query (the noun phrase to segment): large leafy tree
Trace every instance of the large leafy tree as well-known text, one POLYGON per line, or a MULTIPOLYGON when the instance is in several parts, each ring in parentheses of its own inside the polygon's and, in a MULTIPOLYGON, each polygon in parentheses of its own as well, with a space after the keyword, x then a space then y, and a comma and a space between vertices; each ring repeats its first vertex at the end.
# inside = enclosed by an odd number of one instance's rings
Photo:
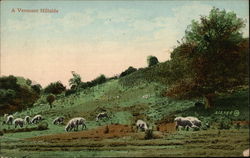
POLYGON ((244 51, 246 43, 242 36, 241 30, 245 25, 243 19, 237 17, 235 13, 217 9, 218 8, 213 8, 208 16, 201 16, 200 21, 192 21, 191 25, 188 26, 182 43, 175 49, 171 55, 173 63, 180 67, 179 71, 183 78, 179 79, 177 84, 169 91, 172 93, 188 95, 192 97, 199 96, 204 96, 207 107, 211 107, 213 105, 213 101, 212 101, 216 91, 223 91, 229 88, 231 88, 242 83, 247 74, 243 67, 246 66, 246 60, 244 59, 246 51, 244 51), (242 67, 242 62, 245 63, 242 67))

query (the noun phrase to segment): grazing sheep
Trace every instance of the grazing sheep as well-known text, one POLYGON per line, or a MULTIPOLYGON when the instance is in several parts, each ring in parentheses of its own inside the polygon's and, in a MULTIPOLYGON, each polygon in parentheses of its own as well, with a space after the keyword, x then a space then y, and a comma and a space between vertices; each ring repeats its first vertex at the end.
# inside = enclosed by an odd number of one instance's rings
POLYGON ((13 115, 8 115, 6 121, 3 122, 3 124, 8 124, 12 125, 14 119, 13 115))
POLYGON ((249 149, 247 149, 243 151, 243 157, 249 157, 249 151, 250 153, 249 149))
POLYGON ((100 121, 98 120, 105 118, 109 118, 106 112, 101 112, 103 113, 99 113, 96 118, 96 121, 100 121))
POLYGON ((25 116, 24 121, 25 124, 30 124, 31 123, 31 119, 30 116, 25 116))
POLYGON ((145 122, 142 120, 137 120, 136 124, 137 132, 139 128, 140 129, 143 129, 141 130, 145 131, 149 128, 148 127, 146 123, 147 122, 145 122))
POLYGON ((189 119, 182 117, 177 117, 173 120, 176 122, 176 130, 180 129, 179 128, 179 126, 186 128, 188 130, 191 126, 192 128, 193 124, 189 119))
POLYGON ((147 95, 142 96, 142 98, 147 99, 151 96, 149 94, 145 94, 147 95))
POLYGON ((67 132, 72 130, 73 129, 74 129, 74 131, 78 130, 78 126, 81 125, 82 125, 82 130, 84 126, 86 130, 86 126, 85 122, 86 120, 85 119, 81 117, 76 117, 78 118, 74 118, 69 121, 65 127, 65 131, 67 131, 67 132))
POLYGON ((22 128, 24 124, 24 120, 22 118, 18 118, 14 120, 13 123, 15 125, 15 129, 18 125, 19 126, 22 128))
POLYGON ((31 121, 32 124, 35 124, 39 122, 44 119, 41 115, 37 115, 33 117, 31 121))
POLYGON ((64 120, 64 117, 58 117, 53 120, 53 124, 62 124, 64 120))
POLYGON ((194 125, 200 128, 201 126, 201 122, 198 118, 189 116, 190 117, 185 117, 185 118, 190 120, 192 123, 194 125))

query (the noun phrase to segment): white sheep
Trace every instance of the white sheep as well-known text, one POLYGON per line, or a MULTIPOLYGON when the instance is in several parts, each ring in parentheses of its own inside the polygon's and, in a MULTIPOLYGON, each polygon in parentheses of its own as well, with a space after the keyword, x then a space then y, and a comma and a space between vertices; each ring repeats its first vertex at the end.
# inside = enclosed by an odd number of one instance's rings
POLYGON ((136 124, 137 132, 139 128, 140 129, 144 130, 144 131, 148 129, 147 123, 142 120, 137 120, 136 124))
POLYGON ((151 96, 148 94, 145 95, 143 95, 142 98, 147 99, 151 96))
POLYGON ((188 131, 188 127, 189 128, 193 126, 193 123, 188 119, 184 117, 177 117, 173 120, 176 122, 176 128, 178 131, 179 127, 180 126, 186 128, 188 131))
POLYGON ((33 117, 31 121, 32 124, 35 124, 39 122, 44 119, 41 115, 37 115, 33 117))
POLYGON ((4 123, 8 124, 12 124, 14 119, 13 115, 8 115, 6 121, 4 123))
POLYGON ((200 128, 201 126, 201 122, 198 118, 189 116, 190 117, 185 117, 185 118, 190 120, 193 124, 194 125, 200 128))
POLYGON ((104 118, 109 118, 106 112, 101 112, 103 113, 99 113, 96 118, 96 122, 97 121, 104 118))
POLYGON ((26 124, 30 124, 31 123, 31 119, 30 116, 25 116, 24 119, 24 123, 26 124))
POLYGON ((21 118, 16 118, 13 122, 13 124, 15 125, 15 129, 18 125, 22 128, 24 124, 24 120, 21 118))
POLYGON ((78 130, 78 126, 81 125, 82 125, 82 130, 84 126, 86 130, 86 126, 85 122, 86 120, 85 119, 81 117, 76 117, 78 118, 74 118, 69 121, 65 127, 65 131, 68 131, 66 132, 73 130, 71 129, 78 130))
POLYGON ((249 151, 250 153, 249 149, 247 149, 243 151, 243 157, 249 157, 249 151))
POLYGON ((64 120, 64 117, 58 117, 53 120, 53 124, 62 124, 64 120))

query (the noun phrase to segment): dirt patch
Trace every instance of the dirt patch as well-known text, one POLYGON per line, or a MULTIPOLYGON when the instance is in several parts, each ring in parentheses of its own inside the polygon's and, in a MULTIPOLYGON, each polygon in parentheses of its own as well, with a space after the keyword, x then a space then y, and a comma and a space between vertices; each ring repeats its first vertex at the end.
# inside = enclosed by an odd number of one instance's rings
POLYGON ((233 121, 232 124, 237 125, 238 124, 242 126, 245 125, 250 125, 250 121, 233 121))
POLYGON ((116 124, 112 125, 108 125, 99 127, 95 129, 81 131, 75 132, 67 132, 59 134, 50 135, 27 138, 27 140, 44 141, 49 141, 47 142, 56 141, 68 140, 83 139, 91 139, 89 138, 96 139, 115 138, 123 137, 124 136, 128 135, 133 132, 133 127, 128 125, 125 125, 116 124))
POLYGON ((177 125, 174 123, 160 123, 162 124, 158 124, 156 128, 157 128, 157 131, 164 132, 175 132, 176 130, 175 126, 177 125))

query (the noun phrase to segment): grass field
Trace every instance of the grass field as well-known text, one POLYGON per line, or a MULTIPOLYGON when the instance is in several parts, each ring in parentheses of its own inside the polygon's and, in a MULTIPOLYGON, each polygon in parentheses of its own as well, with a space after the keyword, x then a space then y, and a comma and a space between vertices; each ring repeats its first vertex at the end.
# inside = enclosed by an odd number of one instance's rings
MULTIPOLYGON (((242 156, 242 151, 249 147, 249 129, 243 129, 237 130, 233 129, 229 130, 214 130, 201 131, 180 131, 172 133, 165 133, 162 139, 157 139, 145 140, 142 138, 143 132, 130 134, 120 137, 99 139, 74 137, 66 139, 70 137, 65 137, 62 139, 56 139, 54 140, 43 137, 33 141, 25 139, 20 140, 18 139, 14 139, 8 135, 2 137, 1 146, 1 155, 5 156, 20 157, 52 157, 50 156, 59 157, 67 157, 100 156, 119 156, 126 157, 149 156, 159 157, 162 156, 169 156, 173 157, 182 156, 202 157, 209 156, 216 156, 235 157, 242 156)), ((80 136, 81 132, 77 132, 76 136, 80 136)), ((70 134, 75 135, 75 132, 70 134)))

